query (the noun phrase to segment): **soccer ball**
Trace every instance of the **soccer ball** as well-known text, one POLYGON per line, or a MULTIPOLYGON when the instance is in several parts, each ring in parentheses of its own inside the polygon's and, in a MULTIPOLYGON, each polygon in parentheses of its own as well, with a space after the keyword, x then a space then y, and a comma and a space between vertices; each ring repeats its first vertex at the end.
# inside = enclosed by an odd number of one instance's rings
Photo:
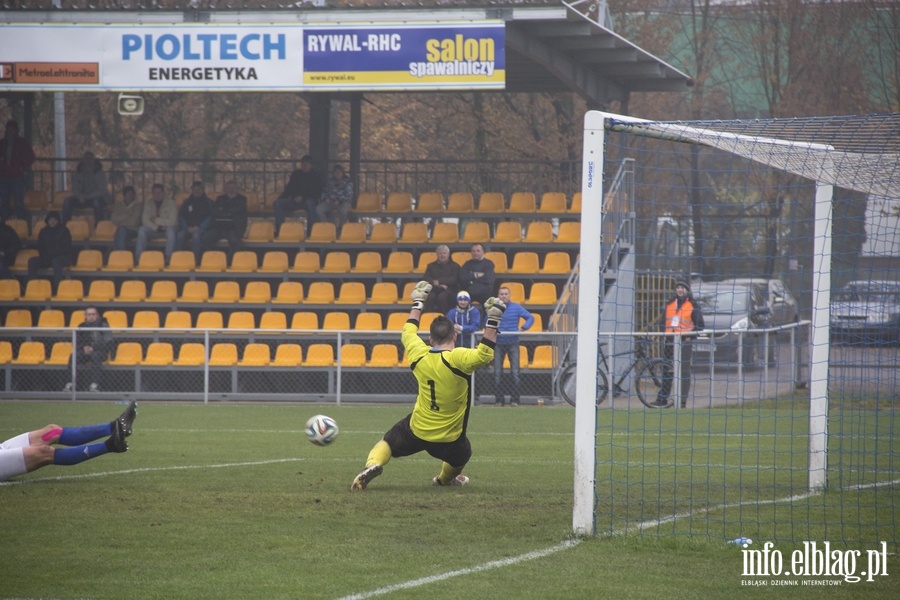
POLYGON ((330 417, 323 415, 315 415, 307 421, 305 429, 306 434, 310 442, 318 446, 326 446, 334 442, 339 432, 338 426, 335 420, 330 417))

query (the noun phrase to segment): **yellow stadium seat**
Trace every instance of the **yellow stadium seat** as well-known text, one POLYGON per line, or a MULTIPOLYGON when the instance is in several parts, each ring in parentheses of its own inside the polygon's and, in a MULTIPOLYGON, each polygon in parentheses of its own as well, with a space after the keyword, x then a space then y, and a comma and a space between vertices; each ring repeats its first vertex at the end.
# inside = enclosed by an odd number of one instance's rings
POLYGON ((283 223, 279 231, 276 241, 284 243, 294 243, 303 242, 305 239, 305 224, 298 221, 288 221, 283 223))
POLYGON ((547 213, 565 213, 567 210, 567 202, 566 195, 561 192, 546 192, 542 194, 538 212, 547 213))
MULTIPOLYGON (((8 341, 0 341, 0 364, 9 364, 13 359, 12 344, 8 341)), ((66 342, 57 342, 57 344, 61 344, 66 342)), ((71 352, 71 343, 69 343, 70 349, 71 352)))
POLYGON ((234 252, 231 264, 225 271, 229 273, 252 273, 256 271, 258 267, 258 261, 257 254, 252 251, 243 250, 234 252))
POLYGON ((430 240, 432 243, 445 244, 457 243, 459 240, 459 228, 457 223, 453 222, 442 222, 438 223, 435 223, 430 240))
POLYGON ((33 325, 33 321, 31 311, 26 309, 12 309, 7 312, 5 324, 5 328, 31 328, 33 325))
POLYGON ((498 222, 495 234, 491 240, 494 243, 520 243, 522 240, 522 234, 521 223, 518 221, 503 221, 499 223, 498 222))
MULTIPOLYGON (((519 345, 519 364, 520 368, 527 368, 529 360, 527 347, 523 345, 519 345)), ((504 361, 503 366, 508 369, 510 366, 509 356, 508 354, 504 356, 504 361)))
POLYGON ((435 254, 430 252, 424 252, 419 255, 417 266, 414 272, 420 273, 424 273, 428 266, 430 264, 435 261, 435 254))
MULTIPOLYGON (((467 250, 468 251, 457 251, 451 252, 451 260, 461 266, 471 259, 471 252, 467 250)), ((487 255, 487 253, 484 254, 487 255)))
POLYGON ((540 272, 542 274, 561 274, 570 273, 572 269, 570 257, 567 252, 553 251, 547 253, 544 258, 544 265, 540 272))
POLYGON ((302 302, 304 297, 303 286, 300 282, 285 281, 279 283, 275 297, 270 301, 274 304, 297 304, 302 302))
POLYGON ((397 302, 398 298, 398 292, 396 283, 390 282, 378 282, 373 285, 372 293, 370 297, 367 301, 367 304, 393 304, 397 302))
POLYGON ((50 194, 46 191, 42 190, 27 190, 25 193, 25 207, 30 210, 41 212, 49 210, 50 206, 51 198, 50 194))
POLYGON ((27 281, 24 293, 21 298, 22 301, 31 302, 43 302, 48 300, 53 296, 51 282, 46 279, 32 279, 27 281))
POLYGON ((71 312, 68 327, 71 328, 75 328, 84 322, 84 310, 75 310, 71 312))
POLYGON ((111 220, 101 220, 96 225, 93 234, 90 239, 96 242, 113 242, 117 227, 111 220))
POLYGON ((36 341, 26 341, 20 345, 17 356, 11 361, 13 365, 39 365, 44 363, 46 357, 44 343, 36 341))
POLYGON ((420 321, 419 330, 423 332, 428 332, 432 323, 440 314, 435 312, 430 312, 422 314, 420 321))
POLYGON ((336 240, 339 243, 351 243, 356 244, 365 243, 367 236, 367 227, 365 223, 358 223, 348 222, 342 226, 340 234, 336 240))
POLYGON ((581 223, 577 221, 567 221, 559 224, 557 236, 554 241, 558 243, 580 243, 580 237, 581 223))
POLYGON ((146 299, 147 295, 146 283, 141 280, 127 280, 122 283, 119 293, 114 300, 117 302, 142 302, 146 299))
POLYGON ((436 213, 443 212, 444 208, 444 198, 442 193, 436 192, 427 192, 419 195, 416 204, 415 212, 436 213))
POLYGON ((75 264, 71 268, 72 271, 98 271, 103 268, 103 253, 98 250, 83 250, 78 253, 78 257, 75 261, 75 264))
POLYGON ((159 329, 160 323, 159 313, 154 310, 139 310, 141 311, 136 311, 132 320, 132 329, 159 329))
POLYGON ((200 263, 195 270, 197 272, 207 272, 211 273, 220 272, 224 272, 227 268, 227 256, 224 251, 214 250, 207 250, 202 255, 200 263))
POLYGON ((89 239, 90 235, 90 227, 88 221, 81 219, 71 219, 66 224, 66 226, 69 230, 73 241, 85 241, 89 239))
POLYGON ((170 258, 169 265, 166 269, 167 272, 191 272, 195 270, 196 266, 196 259, 195 254, 191 251, 177 250, 172 253, 170 258))
MULTIPOLYGON (((53 344, 50 353, 50 355, 43 364, 47 365, 67 366, 72 353, 72 343, 67 341, 58 341, 53 344)), ((0 363, 2 363, 2 357, 0 357, 0 363)))
POLYGON ((178 297, 176 301, 180 303, 203 303, 209 301, 209 287, 207 281, 188 281, 183 284, 181 296, 178 297))
POLYGON ((241 329, 252 330, 256 329, 256 317, 248 310, 236 310, 228 315, 228 329, 241 329))
POLYGON ((391 253, 388 257, 387 263, 382 271, 384 274, 395 273, 405 274, 414 272, 413 254, 411 252, 401 251, 396 251, 391 253))
POLYGON ((458 192, 456 193, 451 193, 448 199, 447 212, 474 212, 474 200, 472 194, 465 192, 458 192))
POLYGON ((319 321, 318 316, 315 312, 307 311, 299 311, 293 314, 291 322, 291 330, 316 331, 319 329, 319 321))
POLYGON ((218 281, 215 285, 212 295, 208 301, 210 303, 238 303, 241 297, 239 284, 235 281, 218 281))
POLYGON ((300 251, 295 254, 293 265, 290 269, 290 273, 318 273, 321 267, 320 257, 317 252, 305 251, 300 251))
POLYGON ((88 293, 83 299, 85 302, 96 303, 104 303, 113 301, 116 295, 114 282, 110 280, 93 280, 89 286, 88 293))
POLYGON ((320 343, 310 344, 307 350, 305 359, 303 364, 307 367, 331 367, 335 365, 334 350, 330 344, 320 343))
POLYGON ((380 252, 368 251, 364 251, 357 253, 354 267, 349 271, 352 273, 380 273, 382 269, 382 261, 380 252))
POLYGON ((385 205, 385 212, 391 213, 395 212, 399 213, 412 212, 412 199, 410 194, 406 192, 392 192, 388 194, 385 205))
POLYGON ((263 312, 259 320, 258 330, 261 332, 283 330, 288 329, 287 320, 285 313, 278 311, 263 312))
POLYGON ((306 241, 310 243, 330 243, 336 241, 336 227, 334 223, 328 222, 317 222, 312 225, 309 236, 306 241))
POLYGON ((266 243, 274 241, 274 223, 269 221, 262 221, 256 220, 249 223, 247 233, 244 239, 246 242, 253 243, 266 243))
POLYGON ((35 241, 37 240, 40 232, 46 225, 44 221, 42 220, 33 224, 31 232, 27 239, 35 241))
POLYGON ((365 285, 360 282, 345 282, 341 283, 335 304, 343 304, 360 305, 365 303, 366 299, 366 294, 365 285))
POLYGON ((217 343, 212 346, 209 361, 209 366, 214 367, 227 367, 236 365, 238 361, 237 345, 233 343, 217 343))
MULTIPOLYGON (((26 248, 17 253, 15 261, 10 270, 14 273, 27 274, 28 270, 28 263, 31 258, 38 255, 38 250, 35 248, 26 248)), ((102 263, 102 256, 101 261, 102 263)))
POLYGON ((182 191, 175 194, 176 204, 179 208, 190 195, 190 191, 182 191))
POLYGON ((403 224, 401 236, 397 241, 401 243, 414 243, 421 244, 428 241, 428 227, 426 223, 420 222, 407 222, 403 224))
POLYGON ((152 285, 148 296, 145 302, 152 303, 170 303, 175 301, 178 296, 177 286, 175 282, 170 280, 155 280, 152 285))
POLYGON ((360 213, 380 213, 382 210, 382 199, 380 195, 374 192, 360 192, 360 193, 357 199, 356 206, 353 210, 360 213))
POLYGON ((571 207, 570 205, 568 212, 573 213, 580 214, 582 206, 582 194, 580 191, 573 194, 571 207))
POLYGON ((270 302, 272 298, 271 289, 271 284, 267 281, 251 281, 246 284, 243 295, 239 302, 243 304, 266 304, 270 302))
POLYGON ((132 366, 139 365, 143 359, 143 350, 141 344, 137 342, 119 342, 113 357, 109 362, 110 365, 117 366, 132 366))
POLYGON ((287 253, 283 251, 268 251, 263 256, 262 263, 256 272, 263 273, 284 273, 288 271, 290 266, 289 259, 287 253))
POLYGON ((276 347, 275 355, 269 366, 280 367, 299 367, 302 363, 302 350, 300 345, 295 343, 283 343, 276 347))
POLYGON ((339 364, 343 367, 364 367, 367 359, 365 347, 361 344, 355 343, 349 343, 341 346, 340 351, 340 359, 339 364))
POLYGON ((224 329, 224 319, 222 313, 218 311, 201 311, 197 316, 195 327, 197 330, 212 329, 224 329))
POLYGON ((558 301, 556 285, 550 282, 536 282, 532 284, 526 304, 534 305, 545 304, 555 305, 558 301))
MULTIPOLYGON (((505 251, 488 251, 484 253, 485 257, 491 260, 495 266, 495 273, 499 274, 502 273, 506 273, 509 269, 508 257, 505 251)), ((467 260, 472 257, 469 252, 467 255, 467 260)))
POLYGON ((514 255, 512 264, 508 271, 509 273, 520 274, 537 274, 539 270, 539 258, 537 252, 525 251, 520 251, 514 255))
POLYGON ((269 345, 261 343, 249 343, 245 346, 243 355, 241 359, 238 363, 238 366, 247 367, 256 367, 269 366, 271 359, 269 345))
POLYGON ((243 193, 247 199, 247 210, 251 213, 256 212, 260 212, 264 211, 261 200, 260 196, 257 192, 249 191, 244 191, 243 193))
POLYGON ((146 355, 142 362, 142 366, 170 366, 174 361, 174 352, 172 344, 167 342, 153 342, 148 345, 146 355))
POLYGON ((464 225, 463 234, 459 242, 469 244, 490 242, 491 235, 490 224, 484 221, 469 221, 464 225))
POLYGON ((394 344, 377 344, 373 347, 370 360, 366 364, 367 367, 387 368, 397 367, 399 362, 399 352, 397 348, 394 344))
POLYGON ((28 221, 21 219, 6 219, 6 224, 13 229, 16 233, 20 240, 24 240, 28 238, 28 221))
MULTIPOLYGON (((124 330, 128 328, 128 320, 126 312, 122 310, 107 310, 102 313, 102 317, 107 320, 111 329, 118 330, 124 330)), ((83 319, 84 311, 79 311, 81 314, 83 319)))
POLYGON ((351 266, 351 259, 348 252, 338 251, 332 251, 326 253, 324 261, 320 270, 323 273, 346 273, 350 272, 351 266))
POLYGON ((397 230, 395 224, 392 222, 382 222, 373 225, 368 241, 371 243, 390 244, 397 242, 397 230))
POLYGON ((40 328, 47 328, 60 329, 65 328, 65 316, 62 310, 54 309, 44 309, 39 313, 37 327, 40 328))
POLYGON ((182 343, 179 350, 177 359, 173 362, 173 366, 198 366, 203 365, 206 361, 206 352, 204 344, 195 342, 182 343))
POLYGON ((542 332, 544 331, 542 318, 540 313, 532 312, 532 315, 534 320, 532 326, 528 331, 535 332, 542 332))
POLYGON ((359 331, 383 331, 383 324, 381 314, 372 312, 362 312, 357 315, 355 322, 354 330, 359 331))
POLYGON ((510 204, 506 212, 523 213, 528 213, 535 212, 536 208, 536 204, 535 195, 530 192, 514 192, 510 199, 510 204))
POLYGON ((404 325, 409 318, 409 312, 393 312, 388 315, 385 329, 388 331, 401 331, 404 325))
POLYGON ((415 286, 417 282, 413 281, 410 281, 406 283, 405 282, 403 290, 398 299, 398 303, 405 304, 410 302, 411 293, 415 286))
POLYGON ((136 272, 160 272, 165 270, 165 257, 163 252, 158 250, 144 250, 141 254, 137 265, 132 269, 136 272))
POLYGON ((505 211, 505 200, 503 194, 498 192, 484 192, 479 197, 477 209, 478 212, 493 213, 501 213, 505 211))
POLYGON ((166 315, 164 322, 164 329, 171 330, 177 330, 180 332, 184 332, 189 331, 192 327, 192 321, 191 314, 186 311, 169 311, 166 315))
POLYGON ((332 304, 335 299, 335 293, 333 284, 329 281, 317 281, 310 284, 303 304, 332 304))
POLYGON ((548 221, 533 221, 527 225, 524 242, 528 244, 541 243, 551 243, 553 240, 553 231, 552 224, 548 221))
POLYGON ((321 329, 325 331, 346 330, 351 330, 349 313, 338 311, 329 311, 324 317, 321 329))
MULTIPOLYGON (((5 279, 0 281, 0 301, 4 302, 15 301, 19 299, 21 295, 21 283, 16 279, 5 279)), ((63 283, 70 281, 70 280, 64 280, 59 283, 61 288, 63 283)), ((55 300, 58 298, 54 297, 52 298, 55 300)), ((78 281, 79 285, 82 282, 78 281)))
POLYGON ((507 287, 510 291, 510 296, 511 300, 521 304, 525 302, 526 295, 525 292, 524 284, 520 282, 504 282, 499 285, 498 288, 507 287))

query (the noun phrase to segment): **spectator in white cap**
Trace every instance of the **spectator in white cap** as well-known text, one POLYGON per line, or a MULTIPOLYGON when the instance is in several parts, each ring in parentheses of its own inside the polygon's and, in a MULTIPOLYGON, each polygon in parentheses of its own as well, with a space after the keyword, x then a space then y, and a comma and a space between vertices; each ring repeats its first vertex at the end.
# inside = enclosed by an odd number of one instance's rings
POLYGON ((454 325, 455 330, 457 334, 456 347, 472 347, 472 334, 478 331, 481 326, 482 316, 478 308, 471 305, 471 297, 467 291, 462 290, 457 293, 456 300, 457 304, 455 308, 450 309, 446 316, 454 325))

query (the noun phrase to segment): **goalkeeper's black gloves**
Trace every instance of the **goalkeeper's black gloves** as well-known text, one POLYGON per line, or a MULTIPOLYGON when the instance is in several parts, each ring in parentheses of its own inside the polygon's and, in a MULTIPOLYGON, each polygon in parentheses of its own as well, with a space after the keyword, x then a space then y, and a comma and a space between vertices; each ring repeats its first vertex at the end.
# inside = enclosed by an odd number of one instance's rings
POLYGON ((484 326, 487 328, 499 329, 500 321, 507 305, 498 298, 492 297, 485 302, 484 307, 486 311, 487 318, 484 326))
POLYGON ((426 300, 433 287, 432 284, 426 281, 419 281, 411 292, 411 298, 413 302, 412 307, 414 309, 423 310, 425 300, 426 300))

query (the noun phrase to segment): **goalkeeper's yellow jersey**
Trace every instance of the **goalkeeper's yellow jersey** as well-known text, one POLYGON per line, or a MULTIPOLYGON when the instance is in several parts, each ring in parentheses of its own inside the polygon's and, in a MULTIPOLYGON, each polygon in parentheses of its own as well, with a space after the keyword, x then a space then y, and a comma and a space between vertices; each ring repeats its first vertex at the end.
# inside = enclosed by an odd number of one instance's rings
POLYGON ((418 382, 418 394, 411 416, 410 423, 413 433, 421 439, 433 442, 451 442, 456 440, 465 432, 469 411, 469 400, 472 372, 491 363, 494 353, 494 344, 489 340, 482 340, 476 348, 455 348, 451 350, 433 349, 418 336, 418 322, 408 321, 402 329, 401 340, 406 352, 411 369, 418 382))

